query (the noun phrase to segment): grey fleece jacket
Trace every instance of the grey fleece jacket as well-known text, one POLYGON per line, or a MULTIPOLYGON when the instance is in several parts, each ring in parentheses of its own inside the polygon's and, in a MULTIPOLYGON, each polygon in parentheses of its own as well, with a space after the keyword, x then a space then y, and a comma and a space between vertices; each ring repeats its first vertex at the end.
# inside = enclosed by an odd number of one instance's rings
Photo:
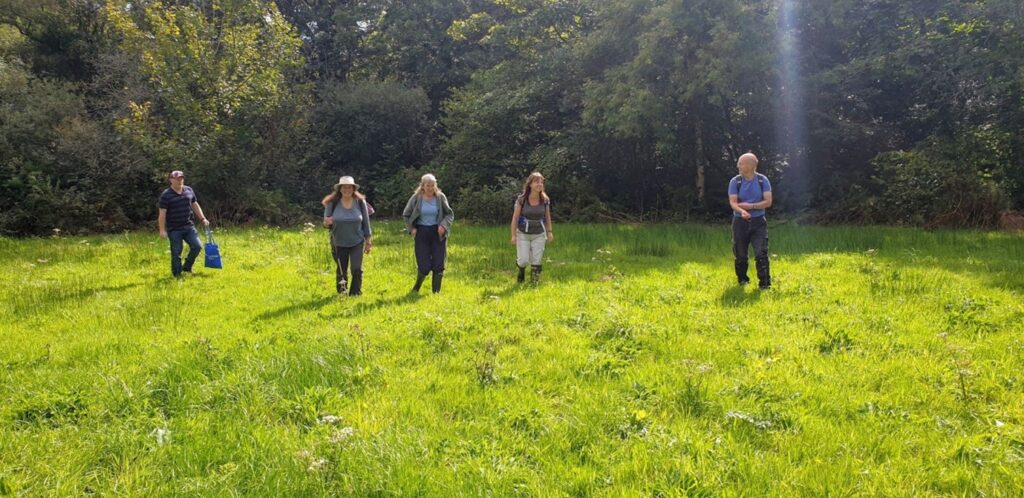
MULTIPOLYGON (((414 193, 409 199, 403 211, 403 215, 407 228, 411 232, 421 213, 422 198, 419 193, 414 193)), ((446 233, 446 237, 450 234, 452 222, 454 221, 454 213, 448 202, 447 198, 441 191, 434 194, 439 201, 440 218, 440 226, 444 226, 446 233)))

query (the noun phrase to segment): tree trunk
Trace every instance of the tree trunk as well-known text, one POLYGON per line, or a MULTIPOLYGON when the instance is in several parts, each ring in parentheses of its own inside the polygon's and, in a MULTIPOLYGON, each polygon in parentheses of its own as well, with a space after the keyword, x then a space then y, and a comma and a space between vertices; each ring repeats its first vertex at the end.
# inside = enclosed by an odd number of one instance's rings
POLYGON ((704 153, 702 131, 702 125, 698 122, 695 129, 696 141, 696 186, 699 204, 703 205, 705 198, 705 190, 706 158, 704 153))

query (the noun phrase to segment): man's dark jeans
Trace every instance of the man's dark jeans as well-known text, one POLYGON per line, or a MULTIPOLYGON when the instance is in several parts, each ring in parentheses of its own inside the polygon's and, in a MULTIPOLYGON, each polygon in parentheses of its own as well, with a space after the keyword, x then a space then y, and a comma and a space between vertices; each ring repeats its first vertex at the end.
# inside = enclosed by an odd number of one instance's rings
POLYGON ((168 238, 170 242, 171 258, 171 269, 173 277, 179 277, 182 272, 191 272, 193 265, 201 250, 201 244, 199 240, 198 234, 194 226, 181 229, 171 230, 168 231, 168 238), (183 266, 181 259, 181 255, 183 248, 183 241, 189 245, 189 250, 183 266))
POLYGON ((750 282, 747 276, 748 262, 748 248, 752 245, 754 249, 757 273, 760 287, 767 288, 771 286, 768 251, 769 249, 766 217, 762 216, 746 220, 734 217, 732 226, 733 242, 733 251, 735 259, 735 271, 739 283, 744 284, 750 282))

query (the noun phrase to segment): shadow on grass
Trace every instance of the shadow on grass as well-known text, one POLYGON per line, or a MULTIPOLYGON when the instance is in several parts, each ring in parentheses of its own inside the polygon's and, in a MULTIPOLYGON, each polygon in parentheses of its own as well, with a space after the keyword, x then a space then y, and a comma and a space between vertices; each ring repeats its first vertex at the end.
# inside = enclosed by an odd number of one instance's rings
POLYGON ((125 291, 143 285, 140 281, 135 283, 84 288, 66 292, 59 286, 47 287, 35 290, 23 291, 15 300, 10 303, 12 312, 16 315, 29 315, 44 312, 56 307, 62 306, 66 303, 78 303, 94 297, 100 293, 125 291))
POLYGON ((722 306, 735 308, 750 305, 755 303, 760 299, 763 291, 758 290, 754 284, 749 284, 746 286, 733 285, 726 289, 721 296, 719 300, 722 306), (747 289, 753 289, 752 291, 747 289))
POLYGON ((268 311, 256 316, 255 319, 258 321, 274 319, 286 315, 298 312, 306 312, 318 309, 340 298, 336 295, 330 295, 307 302, 300 302, 274 310, 268 311))
POLYGON ((480 302, 488 302, 494 299, 503 299, 519 293, 537 289, 538 285, 531 284, 528 276, 526 282, 520 283, 516 283, 514 280, 502 289, 497 289, 493 287, 487 287, 480 292, 480 302))
MULTIPOLYGON (((384 308, 412 303, 417 301, 425 296, 425 294, 406 292, 408 293, 393 297, 370 302, 360 302, 354 305, 350 311, 345 315, 358 315, 384 308)), ((425 289, 420 292, 430 293, 429 289, 425 289)))

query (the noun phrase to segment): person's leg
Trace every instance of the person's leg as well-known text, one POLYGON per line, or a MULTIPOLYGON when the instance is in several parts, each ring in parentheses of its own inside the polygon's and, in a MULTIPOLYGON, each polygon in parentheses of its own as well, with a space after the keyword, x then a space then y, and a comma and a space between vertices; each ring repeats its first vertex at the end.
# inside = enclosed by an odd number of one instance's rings
POLYGON ((732 231, 734 262, 735 273, 739 284, 742 285, 749 283, 749 277, 747 276, 748 264, 749 228, 749 222, 741 218, 734 217, 732 224, 732 231))
POLYGON ((534 235, 530 243, 531 262, 532 268, 531 280, 534 285, 539 284, 540 275, 542 271, 543 254, 546 242, 546 234, 544 233, 534 235))
POLYGON ((335 280, 337 293, 341 294, 345 292, 348 286, 347 278, 348 254, 347 248, 332 245, 332 254, 336 264, 336 276, 335 280))
POLYGON ((183 266, 182 271, 191 273, 194 263, 202 248, 197 232, 195 228, 190 228, 185 233, 184 241, 188 243, 189 247, 189 251, 187 255, 183 266))
POLYGON ((182 272, 182 264, 181 260, 182 244, 185 232, 181 230, 172 230, 167 232, 170 245, 171 269, 173 277, 179 277, 182 272))
POLYGON ((525 279, 525 271, 526 267, 529 263, 530 251, 530 242, 528 238, 528 234, 521 233, 517 233, 517 243, 516 245, 517 257, 516 261, 518 269, 517 283, 523 283, 525 279))
POLYGON ((432 291, 436 293, 440 292, 445 268, 447 245, 447 238, 442 238, 434 231, 431 250, 432 291))
POLYGON ((414 292, 419 292, 421 286, 431 268, 430 255, 430 249, 428 237, 429 228, 422 227, 418 227, 414 240, 414 249, 417 266, 417 277, 416 282, 412 290, 414 292))
POLYGON ((767 289, 771 287, 771 279, 769 266, 769 246, 768 239, 767 222, 765 217, 761 217, 752 221, 751 240, 755 254, 755 261, 759 284, 759 288, 763 289, 767 289))
POLYGON ((361 288, 363 273, 363 254, 364 243, 361 243, 356 246, 350 248, 350 255, 352 274, 351 283, 349 293, 352 296, 361 295, 361 288))

